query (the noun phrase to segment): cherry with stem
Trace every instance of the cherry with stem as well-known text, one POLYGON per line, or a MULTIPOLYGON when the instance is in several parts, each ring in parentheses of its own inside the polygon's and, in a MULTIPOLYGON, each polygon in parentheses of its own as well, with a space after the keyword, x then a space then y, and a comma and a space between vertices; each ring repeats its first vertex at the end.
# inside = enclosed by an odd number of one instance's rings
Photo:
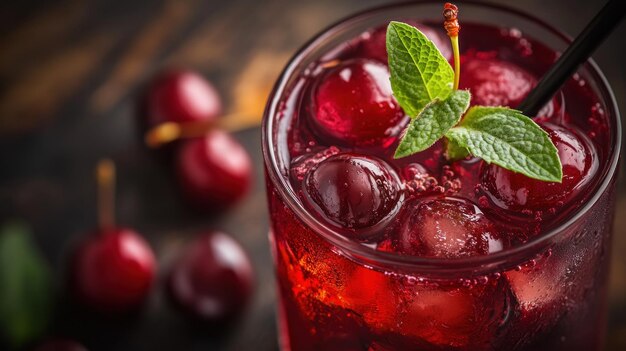
POLYGON ((159 148, 165 144, 180 140, 197 138, 207 135, 213 130, 218 129, 232 132, 244 129, 253 125, 250 118, 237 114, 228 114, 230 115, 221 116, 219 120, 208 120, 188 122, 164 122, 153 127, 146 132, 144 137, 144 141, 147 146, 151 148, 159 148))
POLYGON ((145 103, 145 118, 149 127, 144 136, 144 140, 148 147, 155 148, 177 141, 171 150, 174 158, 172 165, 180 191, 187 203, 199 212, 210 213, 227 208, 241 199, 247 194, 252 182, 252 161, 244 147, 226 131, 233 131, 248 127, 256 120, 240 114, 221 115, 222 107, 219 95, 214 86, 199 73, 187 70, 170 70, 159 74, 147 91, 145 103))
POLYGON ((106 159, 99 162, 96 169, 96 177, 98 188, 98 216, 99 224, 97 229, 90 233, 74 252, 70 265, 70 289, 77 301, 93 310, 106 314, 117 314, 130 312, 138 309, 142 304, 147 296, 154 281, 156 261, 152 250, 147 242, 135 230, 117 226, 115 220, 115 164, 110 160, 106 159))

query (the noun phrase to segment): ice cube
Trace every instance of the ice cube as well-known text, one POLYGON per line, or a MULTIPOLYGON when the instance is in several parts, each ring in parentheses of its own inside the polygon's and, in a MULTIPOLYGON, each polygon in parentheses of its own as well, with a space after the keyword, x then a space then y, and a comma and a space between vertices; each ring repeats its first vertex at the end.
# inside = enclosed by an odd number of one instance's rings
POLYGON ((421 345, 410 349, 435 349, 442 346, 472 349, 482 349, 488 344, 500 327, 507 320, 512 308, 512 299, 506 280, 502 277, 480 282, 474 280, 466 284, 455 281, 443 286, 401 276, 387 274, 360 267, 353 272, 352 278, 339 298, 344 307, 353 311, 361 316, 377 342, 369 346, 374 350, 396 349, 403 347, 398 345, 421 345))
POLYGON ((398 317, 399 333, 439 346, 456 347, 471 350, 484 349, 494 338, 497 331, 507 319, 511 311, 511 299, 505 279, 495 279, 484 284, 473 282, 466 286, 417 287, 407 302, 398 317))
POLYGON ((351 309, 360 314, 368 325, 373 328, 384 329, 389 329, 389 326, 395 324, 395 320, 397 313, 397 305, 393 277, 386 275, 382 272, 377 271, 363 267, 358 267, 352 272, 350 280, 346 286, 340 298, 343 302, 343 306, 351 309))
POLYGON ((500 251, 505 247, 506 243, 493 224, 480 210, 477 206, 467 200, 459 198, 447 197, 424 201, 418 200, 407 205, 405 221, 400 231, 398 247, 401 252, 409 255, 453 258, 460 257, 478 256, 500 251))
POLYGON ((524 328, 531 326, 535 333, 542 330, 549 330, 564 315, 571 312, 576 313, 576 309, 584 309, 587 305, 588 293, 593 290, 594 280, 598 275, 596 270, 601 266, 598 261, 600 256, 593 248, 593 243, 588 242, 575 252, 562 247, 558 247, 541 257, 526 264, 517 270, 504 272, 521 311, 519 324, 524 328))

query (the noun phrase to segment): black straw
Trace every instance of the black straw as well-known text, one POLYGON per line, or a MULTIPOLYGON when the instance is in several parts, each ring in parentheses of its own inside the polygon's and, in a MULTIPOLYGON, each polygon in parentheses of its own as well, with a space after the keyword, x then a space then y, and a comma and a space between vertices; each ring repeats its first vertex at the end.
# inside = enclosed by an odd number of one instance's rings
POLYGON ((536 116, 537 112, 555 95, 558 90, 583 62, 584 63, 611 32, 626 14, 626 0, 610 0, 585 28, 565 51, 521 104, 516 108, 522 111, 526 116, 536 116))

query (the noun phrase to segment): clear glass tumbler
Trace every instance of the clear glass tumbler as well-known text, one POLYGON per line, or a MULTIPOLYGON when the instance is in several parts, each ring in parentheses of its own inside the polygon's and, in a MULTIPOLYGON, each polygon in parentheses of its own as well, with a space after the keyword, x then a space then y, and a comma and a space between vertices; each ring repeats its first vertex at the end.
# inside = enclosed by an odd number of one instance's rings
MULTIPOLYGON (((607 138, 597 145, 599 169, 591 191, 571 214, 555 223, 553 229, 519 246, 486 256, 450 259, 401 256, 379 251, 347 239, 319 220, 304 207, 289 182, 289 149, 292 142, 286 135, 297 104, 292 97, 302 82, 302 73, 342 44, 371 28, 386 24, 391 20, 409 18, 421 21, 440 21, 442 3, 438 1, 390 5, 363 12, 343 20, 315 36, 290 61, 277 82, 266 108, 263 126, 263 146, 271 227, 270 238, 275 261, 279 300, 279 328, 282 351, 330 350, 600 350, 603 345, 606 321, 607 276, 616 190, 615 181, 621 141, 620 117, 612 92, 601 72, 592 60, 577 71, 597 97, 599 109, 606 118, 607 138)), ((530 15, 506 7, 461 1, 462 20, 521 30, 524 35, 538 40, 556 52, 562 52, 571 40, 556 29, 530 15)), ((563 96, 567 109, 576 109, 576 102, 563 96)))

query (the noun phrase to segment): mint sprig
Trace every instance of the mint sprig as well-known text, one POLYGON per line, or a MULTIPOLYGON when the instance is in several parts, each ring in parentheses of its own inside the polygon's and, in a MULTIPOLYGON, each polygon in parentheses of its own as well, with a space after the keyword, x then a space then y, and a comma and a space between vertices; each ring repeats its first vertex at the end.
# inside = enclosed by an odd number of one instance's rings
POLYGON ((392 89, 397 100, 409 116, 414 117, 429 103, 436 99, 445 99, 453 91, 452 86, 454 77, 454 73, 450 65, 432 41, 417 29, 407 24, 399 22, 392 22, 388 25, 386 42, 392 89))
POLYGON ((469 91, 465 90, 456 90, 444 100, 435 99, 423 108, 416 118, 411 120, 400 143, 397 148, 394 157, 401 158, 427 149, 444 136, 446 132, 460 121, 463 114, 468 109, 471 97, 469 91))
POLYGON ((487 162, 496 164, 502 167, 525 175, 531 178, 545 181, 560 182, 562 178, 562 169, 558 155, 558 151, 545 131, 530 119, 517 110, 501 107, 475 106, 469 109, 461 123, 457 126, 447 131, 446 137, 466 149, 473 155, 481 158, 487 162))
POLYGON ((416 28, 404 23, 390 22, 387 31, 387 47, 392 90, 400 105, 409 116, 413 117, 403 134, 395 153, 396 158, 406 157, 426 149, 442 138, 446 138, 446 156, 450 159, 459 159, 472 155, 502 167, 542 181, 562 182, 562 167, 557 150, 546 132, 530 118, 516 110, 505 107, 474 106, 467 111, 471 99, 469 91, 453 90, 454 71, 435 45, 422 33, 416 28))

